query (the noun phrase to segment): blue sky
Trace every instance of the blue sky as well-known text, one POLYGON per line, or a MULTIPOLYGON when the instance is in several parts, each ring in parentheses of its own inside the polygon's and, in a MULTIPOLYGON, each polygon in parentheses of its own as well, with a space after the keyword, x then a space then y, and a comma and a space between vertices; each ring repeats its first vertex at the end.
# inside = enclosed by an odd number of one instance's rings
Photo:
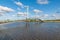
POLYGON ((59 13, 60 9, 60 0, 0 0, 0 20, 4 20, 9 19, 13 20, 20 19, 25 19, 27 14, 28 16, 26 17, 31 18, 35 18, 36 17, 43 20, 52 19, 60 19, 59 16, 60 18, 59 14, 60 16, 60 11, 59 13), (28 11, 28 13, 26 13, 27 9, 28 8, 29 8, 28 11))

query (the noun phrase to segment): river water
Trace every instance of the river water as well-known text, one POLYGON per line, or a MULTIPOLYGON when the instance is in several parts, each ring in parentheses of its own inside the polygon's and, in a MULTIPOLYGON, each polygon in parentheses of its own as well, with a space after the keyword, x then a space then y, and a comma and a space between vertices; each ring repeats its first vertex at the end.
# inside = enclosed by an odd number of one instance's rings
POLYGON ((48 22, 43 23, 35 22, 16 22, 12 23, 4 24, 0 25, 0 40, 60 40, 60 23, 56 22, 58 23, 54 22, 50 22, 46 23, 48 22))

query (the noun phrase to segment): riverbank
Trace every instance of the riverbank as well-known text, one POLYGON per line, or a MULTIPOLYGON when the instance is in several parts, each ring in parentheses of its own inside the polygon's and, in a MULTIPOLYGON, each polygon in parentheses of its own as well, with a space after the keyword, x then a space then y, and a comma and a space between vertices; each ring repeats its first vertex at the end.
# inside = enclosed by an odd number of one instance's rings
POLYGON ((14 21, 10 20, 0 21, 0 24, 5 24, 15 22, 44 22, 42 20, 36 19, 38 20, 34 19, 28 19, 26 20, 12 20, 14 21))
POLYGON ((42 20, 45 22, 60 22, 60 20, 42 20))
POLYGON ((43 20, 37 19, 39 20, 33 19, 28 19, 26 20, 20 20, 8 21, 9 20, 5 21, 0 21, 0 25, 5 24, 17 22, 60 22, 60 20, 43 20))

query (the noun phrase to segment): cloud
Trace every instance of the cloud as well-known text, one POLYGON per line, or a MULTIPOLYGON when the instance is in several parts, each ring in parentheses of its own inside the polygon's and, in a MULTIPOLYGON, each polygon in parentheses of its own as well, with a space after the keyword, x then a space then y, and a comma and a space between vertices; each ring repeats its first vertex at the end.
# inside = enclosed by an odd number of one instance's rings
POLYGON ((15 17, 17 15, 12 15, 12 17, 15 17))
POLYGON ((5 15, 3 14, 9 12, 13 12, 16 11, 11 8, 10 8, 4 6, 0 6, 0 16, 1 16, 5 15))
POLYGON ((20 16, 24 14, 23 12, 18 12, 17 15, 21 15, 20 16))
POLYGON ((3 16, 5 14, 1 14, 0 12, 0 16, 3 16))
POLYGON ((46 14, 45 13, 44 17, 48 17, 50 15, 46 14))
POLYGON ((60 14, 45 14, 41 15, 32 15, 31 18, 37 18, 43 20, 49 20, 60 19, 60 14))
POLYGON ((43 17, 40 18, 42 19, 46 20, 44 19, 49 20, 60 19, 60 14, 54 14, 48 15, 50 14, 44 14, 43 17))
MULTIPOLYGON (((14 1, 14 3, 18 6, 22 8, 29 8, 29 6, 22 4, 24 3, 14 1)), ((20 8, 19 7, 19 9, 20 9, 20 8)))
POLYGON ((12 12, 15 11, 11 8, 6 7, 4 6, 0 6, 0 12, 12 12))
POLYGON ((50 15, 46 14, 42 14, 44 15, 33 15, 30 17, 35 19, 36 18, 40 19, 44 19, 48 17, 50 15))
POLYGON ((18 12, 17 14, 17 18, 18 17, 22 19, 31 18, 28 16, 30 15, 25 12, 18 12))
POLYGON ((44 14, 39 17, 41 20, 46 20, 50 19, 50 15, 48 14, 44 14))
POLYGON ((60 14, 53 14, 52 17, 53 15, 56 19, 60 19, 60 14))
POLYGON ((21 7, 25 6, 20 2, 16 2, 15 0, 15 4, 21 7))
POLYGON ((46 15, 42 18, 49 20, 53 20, 58 18, 57 15, 53 14, 44 14, 46 15))
POLYGON ((36 13, 40 13, 44 11, 42 11, 37 9, 32 10, 36 13))
POLYGON ((49 3, 48 0, 37 0, 37 3, 40 4, 48 4, 49 3))
POLYGON ((18 12, 17 15, 20 16, 26 16, 29 15, 25 12, 18 12))
POLYGON ((41 18, 46 18, 50 15, 46 14, 44 14, 39 17, 41 18))

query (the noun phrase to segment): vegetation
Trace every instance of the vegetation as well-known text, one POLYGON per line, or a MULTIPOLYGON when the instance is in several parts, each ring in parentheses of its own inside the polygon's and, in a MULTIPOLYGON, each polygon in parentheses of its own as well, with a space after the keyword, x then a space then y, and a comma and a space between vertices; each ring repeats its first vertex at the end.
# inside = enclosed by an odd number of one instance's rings
POLYGON ((44 22, 40 19, 25 19, 27 20, 23 20, 26 22, 44 22))
POLYGON ((57 20, 42 20, 45 22, 60 22, 60 19, 55 19, 57 20))
POLYGON ((12 20, 6 19, 8 20, 0 21, 0 24, 4 23, 13 22, 60 22, 60 19, 54 20, 43 20, 43 21, 40 19, 32 19, 20 20, 12 20))

